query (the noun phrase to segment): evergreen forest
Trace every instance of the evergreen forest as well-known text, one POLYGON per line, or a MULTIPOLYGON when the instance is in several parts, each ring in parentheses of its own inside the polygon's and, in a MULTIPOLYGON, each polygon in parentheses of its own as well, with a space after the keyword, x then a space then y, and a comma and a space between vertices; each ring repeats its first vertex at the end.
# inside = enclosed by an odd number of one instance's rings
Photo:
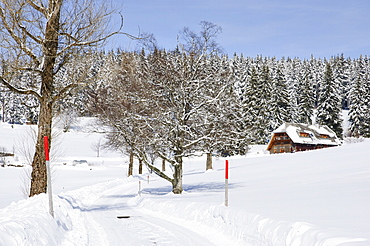
MULTIPOLYGON (((56 79, 61 83, 67 78, 71 81, 74 73, 87 73, 86 79, 70 96, 59 101, 54 106, 54 115, 64 119, 67 132, 69 119, 79 116, 97 117, 103 123, 114 128, 108 138, 117 150, 123 146, 127 149, 144 148, 147 154, 153 147, 158 154, 158 146, 166 150, 163 154, 169 150, 184 156, 196 151, 208 153, 219 151, 230 154, 245 154, 250 144, 267 144, 272 131, 284 122, 328 125, 340 138, 351 137, 370 137, 370 60, 365 55, 355 59, 345 58, 342 54, 325 60, 313 57, 309 59, 264 57, 245 57, 235 54, 232 58, 225 55, 197 55, 176 50, 168 51, 155 49, 151 52, 132 52, 116 51, 79 54, 68 61, 56 79), (350 124, 348 131, 342 132, 343 110, 348 110, 350 124)), ((1 121, 13 124, 36 123, 38 118, 38 109, 37 100, 30 95, 15 94, 3 87, 0 93, 1 121)), ((31 85, 33 77, 32 71, 23 71, 13 78, 21 85, 31 85)), ((1 72, 6 72, 7 60, 1 60, 1 72)))

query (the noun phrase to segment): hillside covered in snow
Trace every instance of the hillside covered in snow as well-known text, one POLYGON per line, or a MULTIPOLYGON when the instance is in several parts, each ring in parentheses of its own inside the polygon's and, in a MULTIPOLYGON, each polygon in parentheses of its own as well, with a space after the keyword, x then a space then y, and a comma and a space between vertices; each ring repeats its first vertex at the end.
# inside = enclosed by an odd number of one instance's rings
MULTIPOLYGON (((184 164, 184 192, 180 195, 171 194, 171 184, 148 172, 139 175, 135 165, 134 176, 127 177, 128 159, 118 153, 101 151, 100 158, 91 146, 102 138, 102 134, 94 133, 83 123, 69 132, 60 134, 55 144, 52 162, 53 195, 55 218, 49 216, 47 195, 43 194, 30 198, 25 197, 30 166, 21 167, 7 166, 0 168, 0 245, 227 245, 266 245, 349 246, 370 245, 370 167, 368 159, 369 140, 326 149, 289 154, 268 155, 264 146, 254 146, 246 156, 229 157, 229 207, 224 206, 224 188, 225 158, 214 158, 214 170, 205 171, 205 157, 189 157, 184 164), (87 160, 85 164, 72 165, 74 160, 87 160)), ((0 146, 15 154, 7 163, 20 164, 27 163, 25 151, 32 127, 27 126, 0 124, 0 146)))

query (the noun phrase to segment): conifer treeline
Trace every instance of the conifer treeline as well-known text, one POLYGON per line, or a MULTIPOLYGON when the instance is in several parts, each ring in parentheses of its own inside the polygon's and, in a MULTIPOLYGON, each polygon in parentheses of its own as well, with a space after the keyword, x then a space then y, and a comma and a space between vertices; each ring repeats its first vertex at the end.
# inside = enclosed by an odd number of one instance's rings
MULTIPOLYGON (((182 59, 181 63, 193 67, 185 72, 194 73, 194 79, 199 80, 202 76, 209 79, 202 80, 205 86, 214 88, 229 85, 220 100, 224 101, 213 115, 228 117, 223 121, 234 121, 229 126, 235 128, 227 130, 233 132, 244 132, 240 135, 247 139, 248 144, 267 143, 272 130, 284 122, 315 123, 327 125, 335 131, 339 137, 354 136, 370 137, 370 110, 369 106, 370 98, 370 62, 368 57, 362 56, 356 59, 346 58, 342 55, 326 59, 320 59, 312 57, 310 59, 286 58, 279 59, 259 56, 253 58, 236 55, 232 57, 222 56, 208 56, 198 57, 197 66, 193 66, 194 57, 177 51, 166 52, 157 50, 149 54, 139 53, 129 53, 136 70, 135 76, 149 81, 155 79, 148 76, 148 69, 154 70, 163 77, 171 78, 173 70, 168 70, 165 64, 159 62, 159 57, 168 64, 172 61, 182 59), (343 132, 342 125, 342 109, 349 110, 349 116, 350 124, 348 132, 343 132)), ((128 54, 124 52, 111 52, 106 54, 102 53, 95 53, 90 57, 92 65, 91 71, 98 79, 85 88, 78 94, 58 104, 59 110, 75 110, 81 115, 88 115, 92 116, 91 107, 93 100, 89 95, 92 91, 96 91, 112 83, 111 79, 117 71, 117 65, 122 61, 121 57, 128 54)), ((26 103, 17 103, 14 94, 10 97, 8 92, 1 92, 5 121, 11 122, 20 117, 27 117, 27 110, 35 116, 34 108, 28 110, 26 103), (12 113, 15 107, 21 107, 23 111, 16 114, 12 113)), ((72 71, 74 66, 72 62, 68 67, 72 71)), ((79 59, 88 59, 84 56, 80 56, 79 59)))
MULTIPOLYGON (((360 136, 369 137, 370 108, 369 103, 370 90, 369 71, 369 58, 361 56, 357 59, 346 59, 342 55, 328 59, 317 59, 313 57, 307 60, 293 59, 258 58, 246 58, 235 56, 231 59, 231 68, 237 68, 235 79, 238 88, 243 88, 242 94, 246 101, 244 105, 245 110, 250 111, 246 116, 252 121, 256 120, 256 127, 269 131, 274 129, 284 121, 311 124, 315 123, 327 125, 336 132, 339 137, 348 136, 360 136), (342 127, 342 110, 349 110, 349 118, 350 124, 349 131, 344 133, 342 127)), ((265 132, 260 139, 267 135, 265 132)))

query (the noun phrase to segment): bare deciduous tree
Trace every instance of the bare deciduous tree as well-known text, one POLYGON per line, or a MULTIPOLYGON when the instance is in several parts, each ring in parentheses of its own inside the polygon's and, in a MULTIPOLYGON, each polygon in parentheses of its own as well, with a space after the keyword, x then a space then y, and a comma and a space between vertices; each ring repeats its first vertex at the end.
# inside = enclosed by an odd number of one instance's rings
POLYGON ((63 0, 0 0, 0 52, 3 59, 9 64, 0 76, 0 82, 13 92, 21 94, 31 95, 39 101, 39 108, 38 131, 32 165, 30 196, 46 192, 47 186, 47 178, 43 145, 43 136, 51 136, 53 106, 56 101, 64 97, 86 82, 88 67, 80 67, 76 76, 72 79, 56 79, 64 67, 75 54, 87 53, 90 48, 100 45, 111 36, 120 32, 120 27, 114 32, 110 31, 109 23, 113 13, 106 1, 80 0, 67 1, 63 0), (21 83, 16 78, 26 70, 33 78, 26 83, 21 83))
POLYGON ((172 183, 172 193, 180 194, 183 190, 182 186, 183 172, 183 158, 202 150, 204 143, 213 131, 204 132, 199 130, 204 128, 208 123, 205 119, 210 117, 208 108, 219 100, 228 85, 226 81, 220 81, 220 88, 214 88, 209 84, 215 79, 203 69, 205 60, 203 56, 188 55, 184 53, 170 56, 164 51, 157 51, 146 57, 137 54, 127 53, 119 54, 116 65, 115 74, 107 87, 97 92, 95 108, 96 113, 103 124, 111 127, 112 131, 107 136, 109 145, 116 150, 124 148, 128 151, 133 151, 136 157, 144 163, 149 169, 162 178, 172 183), (171 167, 172 175, 163 171, 153 165, 149 159, 153 155, 165 160, 171 167), (143 59, 149 62, 142 63, 143 59))
POLYGON ((218 34, 222 33, 222 28, 216 24, 206 21, 200 21, 201 30, 199 34, 194 32, 188 27, 184 27, 180 32, 180 36, 181 40, 179 40, 179 44, 182 48, 185 51, 189 54, 198 55, 202 55, 209 54, 214 55, 223 53, 223 49, 216 41, 218 34))
POLYGON ((91 149, 97 153, 97 157, 100 157, 100 153, 103 148, 104 148, 104 144, 102 143, 102 139, 100 138, 96 141, 98 142, 93 142, 90 147, 91 147, 91 149))
POLYGON ((133 53, 120 53, 113 59, 111 71, 112 75, 106 87, 92 93, 96 113, 103 124, 111 127, 112 131, 107 134, 108 144, 111 148, 118 149, 124 148, 128 151, 134 152, 135 156, 157 175, 171 183, 173 193, 178 194, 182 193, 183 165, 183 158, 192 155, 198 151, 202 151, 202 147, 213 130, 206 132, 198 131, 207 124, 211 127, 205 119, 210 117, 208 108, 219 100, 228 84, 223 80, 218 83, 220 87, 214 88, 210 85, 214 80, 213 73, 208 73, 205 68, 207 64, 206 58, 218 53, 215 39, 220 30, 217 26, 207 22, 202 22, 202 32, 194 38, 191 32, 184 33, 184 37, 190 37, 185 40, 186 45, 182 45, 174 52, 168 52, 156 49, 147 56, 143 52, 139 54, 133 53), (154 166, 150 160, 152 156, 158 157, 169 163, 172 171, 171 175, 154 166))

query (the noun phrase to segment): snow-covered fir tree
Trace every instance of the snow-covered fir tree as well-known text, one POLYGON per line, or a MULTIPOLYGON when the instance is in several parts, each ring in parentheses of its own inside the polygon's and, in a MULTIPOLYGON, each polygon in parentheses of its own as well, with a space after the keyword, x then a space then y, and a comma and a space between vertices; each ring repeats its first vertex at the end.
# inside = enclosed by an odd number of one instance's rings
POLYGON ((353 80, 349 96, 349 115, 350 127, 349 132, 350 136, 359 137, 359 136, 370 137, 370 86, 369 61, 367 57, 361 57, 356 61, 355 72, 353 75, 353 80))
POLYGON ((315 105, 315 99, 314 88, 313 77, 312 72, 309 66, 307 61, 303 61, 303 66, 301 72, 302 75, 298 85, 299 90, 298 107, 298 120, 296 120, 300 123, 308 124, 312 124, 312 118, 314 113, 315 105))
POLYGON ((271 92, 272 90, 271 98, 270 107, 271 113, 271 126, 274 130, 280 125, 285 122, 291 122, 290 116, 289 95, 287 84, 286 77, 283 72, 284 70, 284 65, 279 63, 280 64, 275 64, 275 67, 272 72, 272 85, 271 92))
POLYGON ((299 86, 300 80, 301 64, 300 62, 297 58, 292 60, 290 59, 287 60, 287 66, 285 66, 286 72, 285 70, 286 75, 288 88, 289 96, 289 103, 290 107, 289 108, 290 112, 289 113, 292 120, 292 122, 299 123, 299 93, 300 95, 299 86))
POLYGON ((333 58, 331 62, 333 65, 333 71, 335 79, 339 82, 340 88, 340 93, 342 108, 344 109, 348 109, 349 107, 349 93, 351 84, 350 76, 351 78, 350 70, 350 66, 351 62, 350 58, 346 59, 342 53, 341 55, 333 58))
POLYGON ((341 105, 341 101, 339 89, 339 82, 335 78, 333 73, 332 66, 329 62, 326 62, 326 67, 322 82, 320 89, 317 111, 317 123, 324 125, 326 125, 332 129, 336 133, 338 137, 342 138, 343 128, 342 130, 341 105))

